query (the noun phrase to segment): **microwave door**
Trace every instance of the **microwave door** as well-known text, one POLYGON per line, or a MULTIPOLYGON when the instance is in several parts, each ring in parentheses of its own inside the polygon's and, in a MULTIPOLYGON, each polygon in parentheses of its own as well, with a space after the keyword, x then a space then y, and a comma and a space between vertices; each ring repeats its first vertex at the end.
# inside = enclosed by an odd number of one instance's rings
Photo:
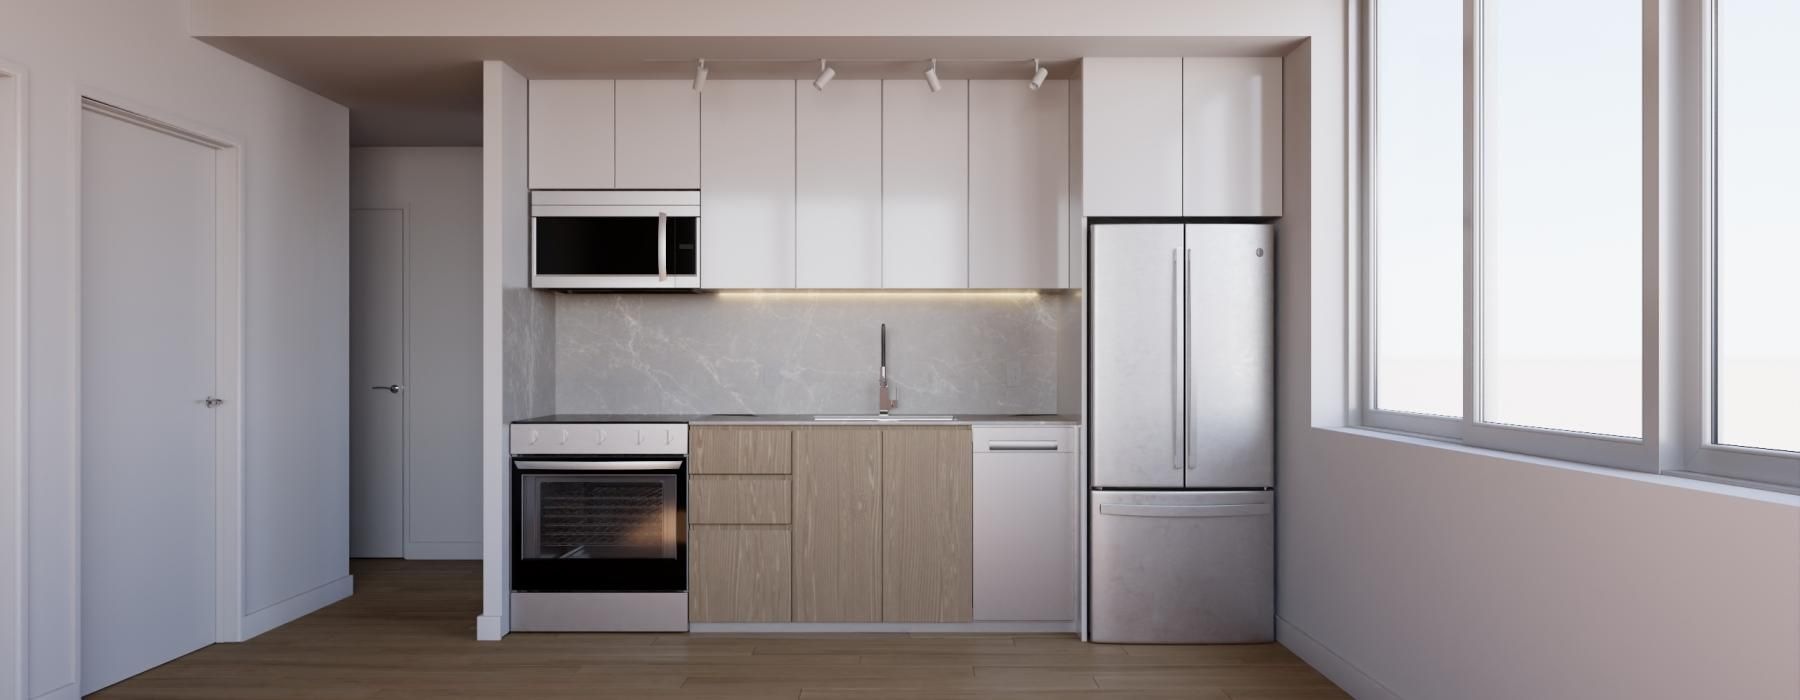
MULTIPOLYGON (((608 215, 597 216, 587 212, 541 212, 532 218, 532 286, 539 288, 565 289, 698 288, 698 217, 651 207, 607 207, 608 215), (620 209, 629 209, 629 215, 621 215, 620 209)), ((581 209, 574 207, 539 207, 535 209, 581 209)))

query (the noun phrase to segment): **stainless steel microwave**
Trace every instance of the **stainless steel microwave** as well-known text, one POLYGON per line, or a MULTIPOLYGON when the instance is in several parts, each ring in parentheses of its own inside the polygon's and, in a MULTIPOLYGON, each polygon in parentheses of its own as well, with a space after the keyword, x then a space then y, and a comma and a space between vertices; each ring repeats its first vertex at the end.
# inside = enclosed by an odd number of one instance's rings
POLYGON ((549 289, 699 289, 700 192, 695 190, 543 190, 531 192, 531 287, 549 289))

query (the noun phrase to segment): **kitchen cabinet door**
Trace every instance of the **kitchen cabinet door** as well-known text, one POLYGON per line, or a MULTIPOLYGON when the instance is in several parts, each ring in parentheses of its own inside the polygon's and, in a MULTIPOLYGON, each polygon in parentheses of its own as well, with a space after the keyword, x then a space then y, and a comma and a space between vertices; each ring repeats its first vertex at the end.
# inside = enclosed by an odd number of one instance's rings
POLYGON ((708 82, 701 100, 701 182, 704 211, 701 254, 701 276, 706 288, 791 288, 795 286, 795 83, 790 80, 734 80, 708 82))
POLYGON ((829 428, 797 429, 794 434, 794 508, 793 535, 794 587, 793 619, 798 622, 878 622, 882 620, 882 432, 875 428, 829 428))
POLYGON ((692 525, 687 549, 691 563, 689 591, 690 622, 791 622, 791 530, 787 525, 692 525))
POLYGON ((532 80, 528 85, 528 123, 529 187, 533 189, 611 189, 615 183, 614 122, 615 82, 610 80, 532 80))
POLYGON ((1184 216, 1280 216, 1282 208, 1282 59, 1265 57, 1184 58, 1184 216))
POLYGON ((616 187, 622 189, 696 189, 700 187, 700 94, 693 91, 688 80, 615 80, 616 136, 616 187))
POLYGON ((1083 208, 1085 216, 1181 216, 1183 203, 1183 66, 1181 58, 1083 58, 1082 115, 1083 208))
POLYGON ((826 91, 814 90, 809 80, 796 84, 796 216, 797 286, 803 288, 876 288, 882 286, 882 81, 834 81, 826 91))
POLYGON ((965 288, 969 285, 968 192, 968 80, 942 80, 940 91, 932 94, 922 80, 883 80, 882 175, 882 286, 888 288, 965 288))
POLYGON ((970 80, 969 109, 969 286, 975 288, 1059 288, 1067 286, 1068 178, 1068 82, 1063 80, 1047 81, 1035 92, 1020 80, 970 80))
POLYGON ((899 427, 882 429, 883 620, 887 622, 966 622, 972 620, 973 553, 972 438, 968 427, 899 427))
POLYGON ((973 617, 982 621, 1059 621, 1076 619, 1079 569, 1078 548, 1079 512, 1075 428, 978 427, 974 428, 975 440, 973 488, 974 510, 974 578, 973 617))

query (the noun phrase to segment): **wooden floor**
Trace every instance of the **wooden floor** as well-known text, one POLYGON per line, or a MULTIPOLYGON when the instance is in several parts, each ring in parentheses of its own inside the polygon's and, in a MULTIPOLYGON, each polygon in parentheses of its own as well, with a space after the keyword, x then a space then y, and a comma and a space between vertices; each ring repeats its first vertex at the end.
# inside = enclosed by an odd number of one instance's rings
POLYGON ((1216 647, 1086 645, 1070 635, 736 635, 517 633, 500 642, 475 642, 473 621, 479 610, 479 563, 358 560, 351 565, 357 589, 354 597, 245 643, 213 645, 95 694, 107 700, 126 698, 879 698, 1111 698, 1245 700, 1306 700, 1349 697, 1279 644, 1216 647))

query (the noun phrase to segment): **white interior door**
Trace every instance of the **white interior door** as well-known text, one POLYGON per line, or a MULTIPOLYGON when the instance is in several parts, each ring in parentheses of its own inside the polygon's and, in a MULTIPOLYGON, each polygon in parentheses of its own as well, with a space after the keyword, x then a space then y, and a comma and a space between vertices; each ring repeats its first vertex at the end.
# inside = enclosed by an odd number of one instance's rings
POLYGON ((215 413, 208 399, 215 393, 215 151, 209 146, 94 111, 82 112, 81 369, 81 687, 89 693, 207 645, 215 640, 215 413))
POLYGON ((404 215, 401 209, 358 209, 351 212, 351 355, 350 359, 351 431, 351 557, 397 558, 403 556, 404 520, 403 283, 404 215))

